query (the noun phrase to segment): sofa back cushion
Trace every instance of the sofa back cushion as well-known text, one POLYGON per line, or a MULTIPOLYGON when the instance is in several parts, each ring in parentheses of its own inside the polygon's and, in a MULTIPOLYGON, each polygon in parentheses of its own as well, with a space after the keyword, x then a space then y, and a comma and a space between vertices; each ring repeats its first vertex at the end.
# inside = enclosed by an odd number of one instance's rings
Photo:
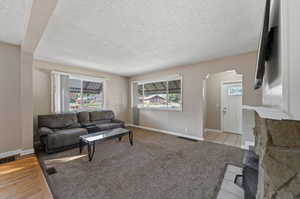
POLYGON ((114 119, 115 116, 114 115, 113 111, 92 111, 94 112, 90 112, 90 118, 92 122, 102 120, 110 120, 114 119))
POLYGON ((57 129, 72 128, 76 128, 80 127, 80 124, 78 122, 77 115, 74 113, 67 113, 63 114, 58 114, 44 115, 38 116, 38 126, 41 127, 47 127, 51 129, 57 129))
POLYGON ((79 123, 89 123, 90 121, 90 113, 88 112, 80 112, 77 114, 78 116, 79 123))

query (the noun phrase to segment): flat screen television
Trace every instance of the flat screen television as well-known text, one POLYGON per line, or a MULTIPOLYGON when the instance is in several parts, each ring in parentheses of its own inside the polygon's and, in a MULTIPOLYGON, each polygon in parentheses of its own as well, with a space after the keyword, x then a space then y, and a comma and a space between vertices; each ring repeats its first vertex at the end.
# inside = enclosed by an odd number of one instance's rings
POLYGON ((258 89, 262 86, 265 69, 266 60, 268 52, 268 46, 270 37, 269 32, 270 9, 271 5, 271 0, 266 0, 265 11, 264 15, 263 28, 261 35, 261 36, 258 49, 257 63, 256 68, 255 80, 255 84, 254 89, 258 89))

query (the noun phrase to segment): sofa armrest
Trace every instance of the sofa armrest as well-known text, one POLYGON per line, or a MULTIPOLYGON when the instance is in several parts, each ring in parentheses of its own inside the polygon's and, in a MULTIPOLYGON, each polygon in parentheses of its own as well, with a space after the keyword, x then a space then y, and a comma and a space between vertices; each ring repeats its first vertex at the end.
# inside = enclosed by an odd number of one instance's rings
POLYGON ((46 136, 52 133, 53 133, 55 132, 51 129, 46 127, 41 127, 42 128, 39 128, 38 132, 40 137, 41 136, 46 136))

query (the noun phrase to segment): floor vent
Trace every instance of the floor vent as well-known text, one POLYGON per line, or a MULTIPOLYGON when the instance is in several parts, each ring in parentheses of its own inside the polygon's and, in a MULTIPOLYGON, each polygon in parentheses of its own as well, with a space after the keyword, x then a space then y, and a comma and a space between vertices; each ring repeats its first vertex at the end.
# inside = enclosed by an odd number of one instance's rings
POLYGON ((7 158, 0 159, 0 164, 5 163, 11 162, 16 160, 16 157, 15 156, 11 156, 9 157, 5 157, 7 158))
POLYGON ((46 171, 48 175, 52 175, 58 172, 56 170, 54 167, 50 167, 46 169, 46 171))
POLYGON ((177 138, 178 138, 190 141, 197 142, 199 141, 194 139, 182 137, 178 136, 177 138))

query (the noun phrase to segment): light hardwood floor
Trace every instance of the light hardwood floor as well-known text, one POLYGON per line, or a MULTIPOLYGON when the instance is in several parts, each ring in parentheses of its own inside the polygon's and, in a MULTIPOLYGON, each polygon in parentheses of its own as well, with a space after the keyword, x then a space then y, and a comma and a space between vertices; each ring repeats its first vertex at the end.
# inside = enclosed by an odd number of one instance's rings
POLYGON ((28 157, 23 157, 15 161, 8 163, 0 164, 0 198, 3 199, 53 199, 52 195, 47 184, 36 156, 26 156, 28 157))
POLYGON ((222 144, 228 145, 241 148, 241 135, 236 134, 232 133, 230 133, 222 132, 224 133, 214 132, 209 131, 204 133, 204 140, 207 141, 222 144))

